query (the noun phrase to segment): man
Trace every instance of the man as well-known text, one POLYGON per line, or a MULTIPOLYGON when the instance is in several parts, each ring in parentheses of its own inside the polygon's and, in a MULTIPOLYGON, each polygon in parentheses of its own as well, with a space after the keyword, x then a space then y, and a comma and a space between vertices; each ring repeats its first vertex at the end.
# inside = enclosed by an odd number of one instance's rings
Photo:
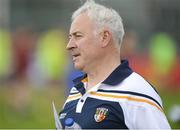
POLYGON ((131 70, 131 69, 128 65, 128 61, 124 60, 120 60, 120 48, 124 33, 123 25, 121 18, 116 11, 98 4, 91 0, 89 0, 77 10, 74 13, 72 17, 72 22, 69 34, 69 43, 67 44, 67 48, 72 56, 75 68, 82 71, 87 74, 74 80, 74 86, 71 90, 69 95, 60 114, 60 120, 63 128, 65 128, 66 123, 69 118, 73 119, 82 129, 114 129, 118 128, 129 129, 139 129, 148 128, 166 129, 170 128, 167 120, 163 112, 162 103, 160 97, 150 84, 139 75, 131 70))

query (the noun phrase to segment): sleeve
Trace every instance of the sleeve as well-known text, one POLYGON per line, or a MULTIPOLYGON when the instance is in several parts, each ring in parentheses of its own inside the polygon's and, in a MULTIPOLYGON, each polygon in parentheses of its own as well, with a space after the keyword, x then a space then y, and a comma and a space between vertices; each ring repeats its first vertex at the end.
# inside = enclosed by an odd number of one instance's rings
POLYGON ((171 129, 171 128, 164 113, 156 108, 152 106, 145 106, 130 104, 124 103, 120 103, 120 104, 122 107, 124 115, 125 122, 128 128, 131 129, 171 129))

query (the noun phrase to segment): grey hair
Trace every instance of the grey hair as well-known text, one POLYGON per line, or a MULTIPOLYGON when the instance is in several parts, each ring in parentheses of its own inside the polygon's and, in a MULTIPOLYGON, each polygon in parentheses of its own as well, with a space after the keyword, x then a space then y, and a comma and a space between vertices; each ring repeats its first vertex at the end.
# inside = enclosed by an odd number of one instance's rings
POLYGON ((71 20, 73 21, 76 17, 83 13, 87 13, 91 20, 92 19, 94 23, 95 21, 96 26, 101 29, 105 26, 107 27, 112 34, 113 36, 113 38, 118 45, 121 46, 122 41, 124 34, 124 29, 122 21, 122 18, 120 16, 114 9, 105 7, 105 6, 95 3, 95 1, 93 0, 87 0, 84 4, 73 13, 72 18, 71 20))

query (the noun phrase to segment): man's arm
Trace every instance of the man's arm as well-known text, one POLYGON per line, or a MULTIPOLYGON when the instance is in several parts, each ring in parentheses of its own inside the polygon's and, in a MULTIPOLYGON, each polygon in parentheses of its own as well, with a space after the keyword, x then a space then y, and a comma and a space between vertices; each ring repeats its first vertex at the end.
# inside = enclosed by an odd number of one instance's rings
POLYGON ((147 104, 139 104, 131 103, 123 102, 125 103, 120 103, 120 104, 122 107, 124 115, 125 123, 126 124, 128 128, 133 129, 171 129, 171 128, 164 113, 155 107, 147 104))

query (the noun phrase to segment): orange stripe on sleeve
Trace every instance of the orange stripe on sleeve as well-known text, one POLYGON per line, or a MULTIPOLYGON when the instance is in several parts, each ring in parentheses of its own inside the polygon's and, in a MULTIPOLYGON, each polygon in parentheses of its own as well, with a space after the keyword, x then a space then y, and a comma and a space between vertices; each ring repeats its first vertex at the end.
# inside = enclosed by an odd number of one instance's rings
POLYGON ((143 99, 139 98, 137 98, 126 96, 115 95, 109 94, 103 94, 95 92, 90 92, 91 95, 93 95, 101 97, 117 98, 120 99, 127 99, 132 101, 141 102, 147 103, 151 105, 156 107, 157 108, 162 112, 164 111, 160 108, 162 107, 160 107, 154 103, 148 100, 143 99))
POLYGON ((74 98, 77 98, 82 96, 81 93, 78 93, 71 96, 71 95, 66 99, 70 100, 74 98))

